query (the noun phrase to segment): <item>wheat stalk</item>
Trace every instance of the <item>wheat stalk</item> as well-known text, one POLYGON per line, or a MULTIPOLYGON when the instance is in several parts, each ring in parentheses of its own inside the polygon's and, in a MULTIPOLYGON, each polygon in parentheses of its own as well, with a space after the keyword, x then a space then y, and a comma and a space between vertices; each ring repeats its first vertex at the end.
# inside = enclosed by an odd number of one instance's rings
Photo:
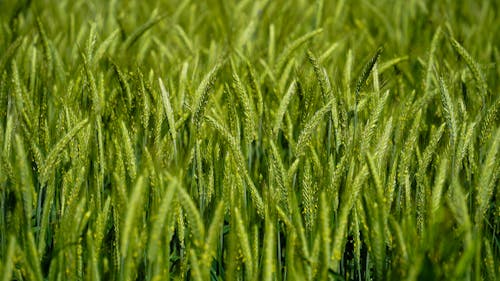
POLYGON ((8 248, 6 253, 6 257, 5 261, 6 261, 3 265, 3 270, 2 279, 3 281, 7 281, 11 280, 12 276, 12 272, 14 268, 15 255, 16 247, 16 240, 15 238, 12 234, 9 238, 8 248))
POLYGON ((276 272, 275 263, 275 249, 274 251, 276 241, 275 238, 275 232, 273 224, 269 220, 266 220, 264 244, 264 250, 263 271, 262 280, 269 281, 273 280, 276 272))

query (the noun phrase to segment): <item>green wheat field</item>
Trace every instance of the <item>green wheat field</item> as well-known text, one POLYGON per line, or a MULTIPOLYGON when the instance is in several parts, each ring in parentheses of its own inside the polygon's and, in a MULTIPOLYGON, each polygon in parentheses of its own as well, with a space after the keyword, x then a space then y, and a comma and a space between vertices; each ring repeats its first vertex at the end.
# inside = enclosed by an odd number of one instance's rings
POLYGON ((0 0, 0 281, 19 280, 371 280, 500 280, 500 2, 493 0, 434 1, 302 0, 186 0, 182 1, 0 0))

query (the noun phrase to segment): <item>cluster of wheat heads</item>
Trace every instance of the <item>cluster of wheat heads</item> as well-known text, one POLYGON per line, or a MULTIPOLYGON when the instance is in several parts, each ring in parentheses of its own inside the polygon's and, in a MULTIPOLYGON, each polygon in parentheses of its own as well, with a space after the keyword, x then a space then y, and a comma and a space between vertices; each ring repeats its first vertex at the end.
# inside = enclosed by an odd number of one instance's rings
POLYGON ((494 1, 330 1, 139 1, 6 1, 0 2, 0 280, 473 280, 497 280, 500 274, 499 117, 499 29, 498 2, 494 1))

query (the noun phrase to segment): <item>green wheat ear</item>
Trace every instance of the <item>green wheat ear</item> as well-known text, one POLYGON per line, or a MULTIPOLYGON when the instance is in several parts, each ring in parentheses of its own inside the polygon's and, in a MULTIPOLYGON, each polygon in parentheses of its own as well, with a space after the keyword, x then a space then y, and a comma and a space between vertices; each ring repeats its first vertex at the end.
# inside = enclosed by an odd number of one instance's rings
POLYGON ((486 251, 485 265, 487 274, 489 280, 496 280, 497 273, 498 269, 495 269, 496 263, 493 254, 492 245, 488 238, 485 238, 484 241, 484 245, 483 245, 486 251))
POLYGON ((154 260, 157 256, 158 247, 161 243, 161 235, 164 230, 165 222, 168 213, 171 208, 172 201, 177 188, 176 184, 174 183, 170 185, 169 184, 167 192, 164 195, 162 199, 156 215, 154 219, 155 222, 151 231, 149 244, 148 249, 148 255, 149 259, 154 260))
POLYGON ((495 95, 499 81, 497 30, 500 22, 494 1, 409 1, 369 3, 365 1, 180 1, 91 1, 0 1, 0 253, 0 280, 250 280, 388 280, 445 279, 498 280, 498 199, 500 130, 498 124, 500 99, 495 95), (446 11, 446 21, 434 21, 446 11))
POLYGON ((127 129, 126 125, 122 120, 121 127, 121 132, 123 137, 124 143, 124 147, 123 147, 125 155, 126 165, 127 170, 130 177, 133 181, 135 179, 137 174, 136 159, 134 149, 131 138, 129 134, 129 130, 127 129))
POLYGON ((296 82, 292 81, 286 93, 281 100, 278 109, 277 113, 275 115, 273 130, 273 134, 276 138, 280 129, 281 129, 283 118, 287 110, 287 108, 293 96, 296 92, 296 82))
POLYGON ((307 51, 307 56, 310 63, 312 64, 316 78, 320 87, 321 92, 322 94, 323 100, 327 100, 328 99, 330 95, 331 87, 328 85, 327 78, 324 74, 323 70, 320 66, 318 61, 310 50, 307 51))
POLYGON ((44 165, 41 171, 40 176, 43 183, 47 182, 49 178, 49 173, 53 172, 54 169, 57 165, 57 163, 60 159, 61 153, 68 144, 76 135, 78 133, 84 128, 85 128, 88 123, 88 119, 85 119, 74 126, 55 146, 50 152, 47 157, 45 161, 44 165))
POLYGON ((426 77, 424 81, 425 93, 426 95, 430 92, 431 88, 432 81, 433 75, 433 69, 435 69, 435 53, 436 53, 440 38, 441 34, 441 27, 438 27, 433 36, 431 43, 429 54, 426 71, 426 77))
POLYGON ((476 224, 476 229, 481 229, 482 224, 483 225, 486 212, 495 188, 495 183, 498 179, 499 162, 497 157, 499 148, 500 138, 500 128, 498 128, 496 132, 495 137, 490 147, 484 163, 484 165, 480 174, 477 189, 477 194, 476 198, 477 206, 475 215, 474 219, 476 224))
POLYGON ((254 107, 253 102, 249 95, 245 89, 239 76, 236 71, 235 66, 231 62, 233 86, 239 101, 243 109, 244 122, 245 136, 245 142, 247 146, 251 144, 253 140, 255 140, 257 136, 257 124, 257 119, 254 107))
POLYGON ((259 83, 257 80, 256 73, 255 75, 255 70, 247 58, 245 61, 248 74, 248 78, 250 86, 250 87, 253 97, 257 99, 256 105, 258 117, 262 117, 263 112, 264 104, 263 98, 259 83))
POLYGON ((129 239, 134 227, 137 225, 137 217, 141 208, 139 207, 144 199, 144 194, 143 190, 145 187, 145 178, 141 175, 136 182, 129 201, 129 205, 126 212, 124 224, 122 232, 120 247, 120 253, 122 254, 122 258, 129 254, 129 247, 130 243, 129 239))
MULTIPOLYGON (((137 28, 133 33, 128 36, 126 40, 123 44, 123 48, 126 50, 130 48, 133 44, 137 42, 141 36, 142 36, 150 29, 167 17, 167 14, 166 14, 158 16, 154 15, 146 22, 142 25, 137 28)), ((152 13, 156 15, 156 10, 152 13)))
POLYGON ((221 200, 217 205, 210 225, 208 231, 207 236, 205 241, 206 247, 205 251, 203 255, 203 261, 205 266, 208 267, 212 261, 213 257, 216 255, 219 236, 221 231, 223 230, 223 225, 225 213, 225 207, 224 201, 221 200))
POLYGON ((199 261, 195 250, 194 249, 190 249, 189 254, 189 258, 191 262, 191 266, 192 270, 191 273, 193 280, 201 281, 203 280, 203 276, 201 270, 199 261))
POLYGON ((286 47, 278 58, 275 69, 277 70, 278 74, 280 74, 282 70, 285 65, 290 59, 290 57, 294 51, 309 40, 323 32, 323 28, 319 28, 304 35, 298 38, 292 42, 286 47))
POLYGON ((16 152, 18 161, 16 167, 18 171, 20 171, 18 183, 22 186, 20 191, 23 205, 24 214, 24 218, 23 222, 27 228, 28 231, 30 231, 29 227, 31 223, 32 207, 34 202, 33 199, 34 190, 30 190, 33 186, 33 180, 31 174, 29 173, 30 169, 25 149, 21 139, 17 134, 16 137, 16 152))
POLYGON ((365 65, 363 68, 361 73, 357 81, 355 88, 356 99, 358 99, 359 94, 364 84, 367 80, 374 67, 380 56, 383 50, 380 46, 375 53, 371 58, 365 65))
POLYGON ((202 247, 202 242, 205 238, 205 227, 202 219, 199 212, 196 207, 195 204, 190 196, 182 187, 178 189, 179 200, 187 216, 191 232, 191 236, 193 240, 195 246, 202 247))
POLYGON ((319 206, 320 212, 319 219, 321 232, 321 236, 323 249, 322 258, 323 256, 322 263, 322 267, 321 278, 325 278, 328 273, 331 257, 331 251, 330 253, 331 245, 331 225, 330 221, 331 215, 331 210, 330 205, 327 201, 325 192, 321 192, 320 198, 319 202, 320 202, 319 206))
POLYGON ((316 129, 324 117, 326 113, 327 113, 331 110, 332 102, 334 101, 331 101, 325 105, 321 108, 309 119, 305 125, 303 130, 301 131, 297 141, 296 148, 296 155, 300 157, 305 153, 305 150, 308 144, 311 140, 313 134, 316 129))
POLYGON ((248 184, 250 194, 258 214, 262 216, 264 213, 264 203, 261 196, 256 188, 254 183, 249 174, 245 164, 244 158, 242 154, 238 144, 235 138, 217 121, 211 117, 206 117, 206 119, 211 126, 220 134, 228 144, 231 150, 232 154, 235 159, 238 171, 243 180, 248 184))
POLYGON ((274 142, 271 140, 270 144, 272 159, 272 163, 270 163, 270 172, 274 177, 279 188, 278 193, 279 193, 278 200, 280 203, 284 205, 288 211, 289 205, 289 190, 288 186, 289 182, 287 177, 287 173, 278 150, 274 142))
POLYGON ((488 87, 483 75, 479 68, 478 64, 476 62, 472 57, 455 38, 450 38, 451 45, 455 50, 465 61, 467 66, 470 70, 479 87, 480 93, 482 100, 482 107, 486 106, 485 101, 487 94, 488 87))
POLYGON ((339 116, 339 111, 337 107, 337 99, 335 95, 332 90, 332 86, 325 68, 320 66, 320 60, 315 58, 311 51, 308 51, 307 54, 309 60, 313 67, 315 75, 321 90, 322 96, 324 101, 332 100, 331 118, 331 122, 333 122, 333 127, 336 145, 336 150, 338 151, 341 141, 341 132, 339 116))
POLYGON ((443 193, 443 190, 447 176, 448 170, 449 162, 447 158, 442 158, 440 162, 437 174, 431 193, 431 199, 430 208, 431 218, 435 219, 438 211, 442 207, 441 201, 443 193))
POLYGON ((240 241, 239 241, 242 253, 243 253, 243 262, 245 265, 245 271, 247 280, 253 280, 253 273, 254 275, 253 268, 254 270, 253 261, 253 257, 251 251, 250 242, 249 238, 247 234, 248 232, 245 227, 244 222, 238 208, 234 208, 234 220, 236 223, 236 231, 238 235, 240 241))
POLYGON ((444 112, 444 117, 449 131, 450 137, 450 144, 453 150, 456 144, 457 134, 457 123, 456 114, 453 103, 446 84, 442 76, 439 80, 440 93, 441 98, 441 102, 444 112))
POLYGON ((43 48, 43 52, 45 61, 45 66, 47 71, 46 75, 50 75, 53 73, 51 73, 53 69, 53 59, 52 52, 50 44, 51 44, 50 40, 48 37, 44 26, 39 17, 36 20, 36 25, 41 38, 43 48))
POLYGON ((196 91, 196 97, 195 104, 193 110, 192 121, 198 130, 199 129, 206 105, 208 104, 209 93, 215 82, 216 76, 218 72, 221 67, 221 64, 216 64, 212 69, 203 79, 196 91))
POLYGON ((389 90, 384 93, 384 94, 377 102, 376 108, 372 113, 366 125, 361 138, 362 138, 360 151, 368 151, 371 142, 376 128, 379 123, 381 123, 381 117, 389 96, 389 90))
POLYGON ((486 112, 485 116, 481 119, 480 142, 481 145, 484 145, 488 139, 490 139, 492 135, 492 131, 495 127, 494 125, 497 120, 499 119, 500 103, 500 98, 497 98, 496 100, 490 107, 486 112))
POLYGON ((160 77, 158 79, 160 87, 161 95, 165 111, 167 115, 167 120, 169 125, 169 129, 174 145, 174 149, 176 148, 176 144, 177 132, 175 127, 175 123, 174 114, 170 100, 170 96, 168 91, 166 89, 160 77))

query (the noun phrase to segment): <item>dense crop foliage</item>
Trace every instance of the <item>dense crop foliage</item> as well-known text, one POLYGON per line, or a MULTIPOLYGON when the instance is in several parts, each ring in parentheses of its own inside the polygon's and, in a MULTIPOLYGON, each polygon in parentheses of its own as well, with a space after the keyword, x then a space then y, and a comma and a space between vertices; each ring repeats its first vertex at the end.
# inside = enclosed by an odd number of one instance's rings
POLYGON ((500 9, 498 1, 388 1, 264 1, 79 1, 0 1, 0 280, 498 280, 500 276, 499 116, 500 104, 500 9))

